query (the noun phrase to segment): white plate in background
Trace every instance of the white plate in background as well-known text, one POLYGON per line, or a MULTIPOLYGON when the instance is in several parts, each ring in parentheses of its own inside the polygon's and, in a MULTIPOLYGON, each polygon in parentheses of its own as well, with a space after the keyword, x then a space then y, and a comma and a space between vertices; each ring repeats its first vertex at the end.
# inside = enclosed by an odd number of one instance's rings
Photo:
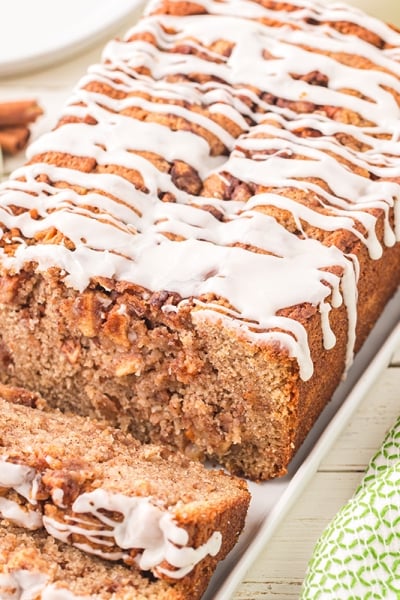
POLYGON ((132 24, 136 19, 140 8, 143 4, 142 0, 13 0, 2 3, 2 12, 0 22, 0 76, 13 76, 51 65, 59 61, 69 58, 109 35, 114 34, 126 18, 132 15, 132 24))
MULTIPOLYGON (((132 24, 139 13, 144 0, 69 0, 65 1, 49 0, 13 0, 4 6, 0 22, 0 77, 18 75, 63 61, 116 32, 118 28, 128 16, 132 15, 132 24)), ((396 0, 352 0, 349 2, 377 17, 400 26, 400 2, 396 0)), ((328 2, 337 0, 322 0, 328 2)))

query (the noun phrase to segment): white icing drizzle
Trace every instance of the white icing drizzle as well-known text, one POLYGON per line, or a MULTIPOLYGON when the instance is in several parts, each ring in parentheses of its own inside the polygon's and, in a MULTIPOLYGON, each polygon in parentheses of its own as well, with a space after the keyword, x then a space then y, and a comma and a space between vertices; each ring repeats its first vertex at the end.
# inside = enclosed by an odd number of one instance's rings
POLYGON ((7 573, 0 574, 0 590, 1 598, 5 600, 36 600, 36 598, 40 598, 40 593, 43 589, 46 583, 47 578, 45 575, 25 569, 20 569, 7 573))
POLYGON ((135 560, 141 570, 154 570, 158 574, 165 574, 174 578, 183 578, 191 569, 208 555, 215 556, 221 548, 222 537, 220 532, 214 532, 207 542, 197 548, 187 546, 189 538, 187 531, 175 522, 173 514, 156 506, 146 497, 128 497, 122 494, 109 492, 101 488, 79 495, 72 505, 74 516, 66 516, 62 522, 45 515, 43 521, 45 528, 51 535, 64 542, 69 542, 71 534, 79 534, 87 539, 88 543, 72 543, 79 548, 111 560, 119 560, 126 555, 126 550, 135 549, 140 550, 135 560), (116 512, 123 518, 115 520, 105 515, 104 511, 116 512), (100 528, 96 529, 92 521, 85 519, 85 516, 94 516, 99 523, 100 528), (107 548, 114 545, 120 547, 122 552, 107 552, 107 548), (171 566, 171 570, 159 565, 165 561, 171 566), (92 543, 106 548, 105 549, 93 548, 92 543), (81 513, 82 517, 75 516, 81 513))
POLYGON ((355 339, 358 261, 338 249, 306 237, 304 223, 324 232, 348 231, 366 247, 372 259, 381 258, 383 249, 376 232, 376 212, 384 215, 384 245, 391 246, 400 240, 399 171, 400 109, 389 89, 400 94, 399 33, 356 9, 337 4, 328 6, 315 0, 290 0, 293 10, 275 11, 250 0, 196 0, 209 14, 178 17, 151 14, 160 4, 152 1, 146 15, 122 40, 110 42, 104 51, 102 63, 89 68, 62 114, 90 122, 67 123, 30 146, 29 157, 52 152, 92 158, 101 169, 113 165, 140 172, 143 183, 140 190, 119 174, 84 172, 40 162, 17 169, 11 180, 0 187, 0 220, 6 228, 18 228, 28 241, 41 231, 54 227, 74 243, 74 251, 61 244, 20 243, 13 256, 2 254, 4 266, 17 270, 34 260, 41 271, 56 265, 66 274, 65 283, 83 291, 92 277, 103 276, 133 282, 152 291, 164 289, 178 293, 184 300, 211 294, 228 300, 230 308, 194 300, 193 322, 218 320, 258 343, 277 342, 298 360, 300 375, 305 381, 313 375, 313 363, 304 326, 295 320, 278 315, 280 310, 307 302, 319 308, 325 349, 333 348, 336 339, 330 324, 330 311, 344 302, 348 316, 347 367, 351 364, 355 339), (168 171, 161 171, 143 152, 161 155, 170 163, 184 160, 205 182, 210 175, 226 184, 230 175, 242 182, 275 190, 255 193, 246 201, 192 195, 179 189, 168 171), (336 20, 350 22, 372 32, 392 48, 379 49, 370 43, 334 29, 336 20), (290 212, 300 235, 288 231, 261 210, 267 206, 290 212), (121 112, 140 111, 189 124, 176 131, 164 124, 129 116, 121 112), (331 120, 325 107, 350 111, 361 121, 356 125, 331 120), (339 62, 339 54, 368 58, 377 68, 362 69, 339 62), (281 189, 290 187, 317 200, 317 209, 293 200, 281 189), (326 78, 325 84, 310 85, 302 76, 317 71, 326 78), (313 103, 314 112, 297 112, 291 102, 313 103), (340 135, 351 137, 362 150, 355 150, 340 142, 340 135), (114 91, 112 97, 90 86, 97 81, 114 91), (83 193, 55 186, 59 181, 88 191, 83 193), (316 137, 300 137, 297 132, 306 128, 318 133, 316 137), (222 213, 221 221, 204 209, 209 204, 222 213), (160 202, 159 192, 172 194, 176 202, 160 202), (230 45, 225 55, 214 44, 222 39, 230 45), (21 206, 25 211, 15 215, 10 206, 21 206), (32 218, 29 210, 34 205, 40 218, 32 218), (342 276, 332 275, 330 269, 340 267, 342 276), (220 145, 211 155, 210 148, 215 139, 220 145), (177 235, 180 241, 169 240, 166 235, 177 235), (270 18, 282 26, 267 25, 270 18), (200 83, 192 74, 204 76, 200 83))
POLYGON ((41 573, 25 569, 17 569, 9 572, 0 574, 0 596, 2 600, 98 600, 98 595, 84 596, 78 596, 64 587, 58 587, 54 584, 48 582, 48 577, 41 573))
POLYGON ((21 496, 27 500, 32 504, 36 504, 36 500, 35 496, 37 491, 39 475, 37 474, 36 470, 26 465, 9 462, 6 457, 0 457, 0 487, 9 488, 13 489, 21 496))
POLYGON ((51 496, 53 501, 55 505, 60 507, 61 508, 65 508, 65 505, 63 504, 64 496, 64 490, 60 488, 53 488, 51 491, 51 496))
POLYGON ((10 521, 21 527, 31 530, 35 530, 41 528, 43 524, 42 521, 42 517, 41 512, 30 510, 26 507, 22 507, 15 501, 0 496, 0 513, 1 517, 10 521))
POLYGON ((42 514, 37 510, 30 510, 29 505, 37 505, 36 494, 38 488, 40 476, 34 469, 26 465, 13 463, 7 461, 7 457, 4 456, 0 458, 0 488, 12 489, 23 498, 28 501, 28 506, 22 506, 15 501, 0 496, 0 513, 1 517, 7 519, 16 524, 27 529, 34 530, 42 527, 42 514))
POLYGON ((5 600, 19 600, 20 597, 16 582, 12 576, 7 574, 0 574, 0 589, 1 597, 5 600))

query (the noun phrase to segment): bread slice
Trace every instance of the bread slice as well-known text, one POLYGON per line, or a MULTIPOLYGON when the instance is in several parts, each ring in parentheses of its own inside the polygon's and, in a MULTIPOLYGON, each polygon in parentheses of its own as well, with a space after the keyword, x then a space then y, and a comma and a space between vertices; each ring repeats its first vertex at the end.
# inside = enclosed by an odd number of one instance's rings
POLYGON ((3 517, 19 526, 34 530, 44 527, 55 538, 111 561, 121 561, 154 577, 177 583, 193 597, 198 597, 204 589, 216 565, 233 547, 243 527, 250 497, 245 481, 228 475, 221 471, 208 470, 202 465, 162 447, 151 445, 142 445, 130 436, 105 424, 87 418, 10 403, 0 397, 0 423, 1 427, 0 458, 0 511, 3 517))
POLYGON ((30 598, 37 600, 184 600, 188 598, 198 598, 197 594, 189 597, 180 582, 170 583, 130 569, 120 564, 113 564, 96 557, 90 556, 72 547, 64 545, 42 531, 27 532, 7 524, 2 521, 0 525, 0 599, 5 600, 20 600, 30 598))

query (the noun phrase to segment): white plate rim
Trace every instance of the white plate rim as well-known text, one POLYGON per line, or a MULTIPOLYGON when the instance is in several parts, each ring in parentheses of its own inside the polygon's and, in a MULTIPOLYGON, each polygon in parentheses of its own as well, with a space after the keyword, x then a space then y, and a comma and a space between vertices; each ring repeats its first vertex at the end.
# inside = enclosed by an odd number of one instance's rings
POLYGON ((32 70, 36 70, 52 66, 58 62, 67 60, 92 46, 116 32, 128 16, 132 13, 132 25, 136 22, 135 11, 144 6, 144 0, 113 0, 108 5, 107 19, 102 11, 93 15, 90 31, 71 32, 69 39, 64 39, 45 50, 25 52, 14 58, 2 60, 0 54, 0 77, 19 76, 32 70))

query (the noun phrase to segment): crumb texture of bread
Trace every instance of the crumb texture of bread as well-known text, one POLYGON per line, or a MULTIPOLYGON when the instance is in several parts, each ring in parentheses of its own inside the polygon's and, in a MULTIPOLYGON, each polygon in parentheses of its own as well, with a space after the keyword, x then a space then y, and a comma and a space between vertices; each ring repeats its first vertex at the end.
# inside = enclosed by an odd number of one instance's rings
POLYGON ((60 541, 110 561, 124 563, 136 571, 141 571, 149 577, 164 579, 172 584, 179 581, 179 588, 196 597, 205 588, 217 564, 234 547, 243 528, 250 498, 245 481, 218 470, 208 470, 199 462, 160 446, 140 444, 128 434, 91 419, 49 410, 43 411, 0 399, 1 447, 0 472, 0 515, 15 525, 32 530, 43 529, 60 541))
POLYGON ((155 0, 148 5, 144 17, 121 38, 106 45, 101 62, 91 67, 78 83, 55 128, 30 146, 27 163, 0 187, 0 356, 2 381, 40 392, 53 407, 106 419, 144 442, 163 443, 195 458, 214 460, 234 473, 258 480, 284 475, 293 456, 336 389, 400 281, 399 140, 400 96, 400 32, 352 7, 326 5, 313 0, 193 0, 155 0))

